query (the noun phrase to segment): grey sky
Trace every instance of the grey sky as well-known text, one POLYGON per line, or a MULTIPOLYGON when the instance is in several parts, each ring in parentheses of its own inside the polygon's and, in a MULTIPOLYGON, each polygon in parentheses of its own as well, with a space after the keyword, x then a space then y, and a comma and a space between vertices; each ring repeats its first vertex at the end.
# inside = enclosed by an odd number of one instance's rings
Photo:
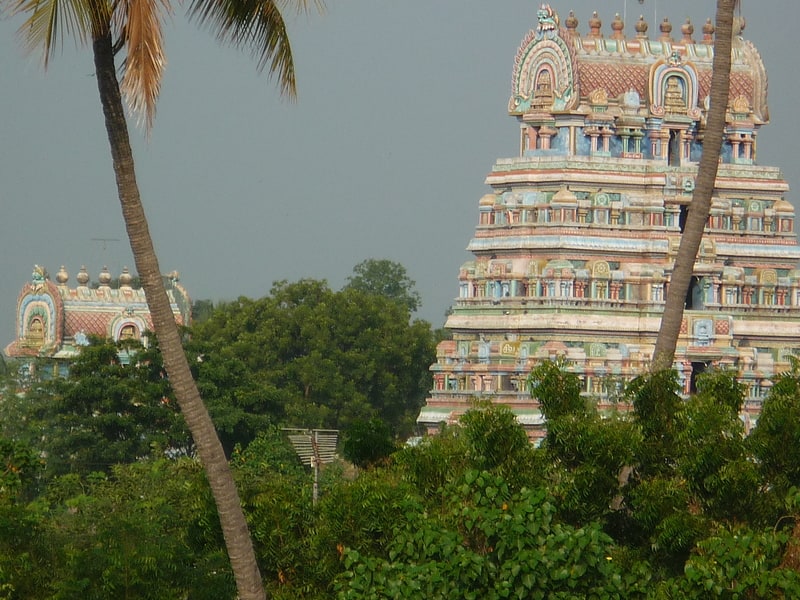
MULTIPOLYGON (((250 58, 218 44, 178 13, 166 28, 168 64, 154 129, 149 143, 138 130, 132 131, 140 186, 163 272, 177 269, 194 300, 264 296, 275 279, 326 278, 334 289, 341 286, 355 264, 366 258, 388 258, 404 264, 423 297, 421 316, 438 326, 457 291, 457 275, 477 219, 477 201, 487 190, 482 181, 496 158, 516 155, 518 142, 517 122, 506 114, 513 60, 520 41, 535 24, 536 2, 528 0, 329 0, 326 14, 289 19, 298 76, 299 98, 295 104, 280 99, 275 83, 257 74, 250 58)), ((15 35, 20 20, 0 20, 0 310, 0 348, 12 340, 17 295, 36 262, 54 273, 65 264, 74 286, 78 268, 85 263, 94 278, 105 263, 115 276, 124 265, 133 266, 117 199, 89 49, 76 50, 69 42, 45 75, 35 57, 25 58, 15 35)), ((793 44, 800 21, 800 1, 743 2, 746 35, 760 50, 770 76, 769 101, 772 122, 759 134, 759 163, 781 166, 793 189, 800 189, 795 138, 799 131, 795 110, 800 90, 797 54, 793 44)), ((716 4, 712 0, 627 1, 626 33, 631 37, 638 14, 645 14, 651 38, 658 35, 657 19, 671 18, 675 38, 687 15, 693 19, 696 40, 716 4)), ((551 3, 563 20, 573 8, 585 34, 592 10, 598 10, 606 36, 615 13, 626 14, 624 0, 569 0, 551 3)))

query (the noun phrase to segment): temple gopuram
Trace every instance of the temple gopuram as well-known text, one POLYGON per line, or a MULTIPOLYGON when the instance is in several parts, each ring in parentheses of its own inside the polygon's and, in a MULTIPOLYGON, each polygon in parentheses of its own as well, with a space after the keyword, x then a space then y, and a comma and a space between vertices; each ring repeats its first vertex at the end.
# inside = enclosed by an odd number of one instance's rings
MULTIPOLYGON (((52 370, 52 375, 65 375, 70 362, 89 341, 90 335, 117 341, 133 338, 147 344, 146 333, 152 330, 152 321, 143 289, 132 287, 133 277, 125 267, 115 283, 111 274, 105 266, 98 276, 96 286, 90 286, 90 275, 83 266, 76 277, 77 287, 69 287, 69 275, 62 265, 52 282, 44 268, 36 265, 30 281, 24 285, 18 297, 16 319, 16 339, 6 347, 5 354, 20 361, 23 374, 33 374, 38 366, 45 365, 52 370)), ((177 271, 165 276, 167 292, 176 321, 180 324, 189 324, 191 315, 191 302, 186 290, 180 285, 177 271)))
MULTIPOLYGON (((630 36, 618 14, 605 34, 596 12, 588 22, 588 34, 581 33, 578 19, 571 13, 564 21, 546 4, 538 12, 538 26, 525 36, 514 60, 509 114, 519 122, 519 149, 517 157, 498 160, 485 180, 492 190, 479 200, 477 228, 467 249, 474 255, 459 271, 459 293, 445 326, 453 338, 438 345, 433 389, 417 421, 433 432, 441 422, 453 422, 479 398, 510 406, 534 439, 543 435, 543 418, 526 387, 526 376, 539 361, 562 357, 583 382, 584 392, 606 402, 618 384, 648 370, 684 221, 691 201, 704 138, 714 47, 714 27, 709 19, 696 40, 693 24, 687 20, 674 38, 669 19, 660 22, 657 36, 648 36, 648 25, 641 16, 630 36)), ((733 369, 748 391, 742 419, 756 418, 773 376, 790 368, 788 356, 800 354, 800 249, 796 243, 794 207, 785 199, 789 187, 778 168, 757 164, 757 135, 768 119, 766 71, 756 47, 742 37, 744 21, 739 17, 734 27, 733 60, 722 156, 705 236, 697 257, 674 363, 685 394, 691 393, 696 375, 708 368, 733 369)))

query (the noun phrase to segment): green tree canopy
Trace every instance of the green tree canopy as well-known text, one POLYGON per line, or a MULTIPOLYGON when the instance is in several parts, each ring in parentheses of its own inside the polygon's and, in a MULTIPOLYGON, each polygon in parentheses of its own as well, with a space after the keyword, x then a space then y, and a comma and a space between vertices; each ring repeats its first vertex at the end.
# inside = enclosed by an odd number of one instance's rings
POLYGON ((155 452, 184 456, 192 451, 191 440, 173 396, 156 346, 145 348, 137 342, 128 341, 117 344, 94 337, 89 346, 84 347, 71 367, 67 378, 45 381, 28 393, 24 406, 16 406, 31 421, 28 425, 28 442, 41 450, 46 458, 48 474, 107 472, 114 464, 134 462, 155 452), (34 423, 42 429, 38 434, 33 430, 34 423))
MULTIPOLYGON (((269 427, 231 460, 270 596, 276 600, 313 600, 395 598, 687 598, 789 598, 800 597, 799 550, 791 536, 800 521, 800 494, 792 476, 781 479, 778 472, 791 465, 794 432, 787 405, 800 387, 795 373, 781 375, 763 407, 769 418, 749 437, 743 437, 735 410, 741 400, 741 389, 729 374, 711 372, 698 379, 699 394, 654 412, 649 403, 657 397, 643 380, 631 392, 646 396, 637 404, 645 413, 601 418, 591 405, 554 417, 558 434, 538 448, 526 443, 524 432, 507 408, 487 403, 475 407, 456 425, 392 454, 389 460, 353 476, 334 464, 323 472, 321 503, 312 507, 310 472, 301 465, 280 429, 269 427), (656 451, 641 437, 658 423, 674 426, 675 439, 656 440, 656 451), (780 462, 762 463, 768 452, 782 454, 780 462), (650 463, 656 457, 663 461, 658 469, 650 463)), ((0 495, 0 598, 35 600, 81 597, 189 598, 231 600, 236 596, 209 487, 196 460, 148 458, 98 474, 71 474, 50 480, 46 489, 30 502, 37 455, 23 444, 0 442, 5 464, 0 495)))
POLYGON ((345 289, 352 289, 371 294, 383 296, 399 303, 407 308, 410 314, 416 311, 421 307, 421 296, 415 289, 415 281, 410 279, 404 266, 398 263, 385 259, 367 259, 356 265, 353 270, 353 275, 348 277, 345 289))
POLYGON ((397 449, 390 429, 384 422, 377 418, 366 420, 355 420, 344 433, 342 445, 342 451, 345 458, 360 468, 367 468, 384 460, 397 449))
POLYGON ((294 283, 276 282, 269 296, 256 300, 244 298, 219 306, 208 320, 195 326, 188 350, 196 357, 191 364, 227 448, 238 442, 247 444, 267 416, 273 423, 292 426, 346 429, 352 421, 379 418, 389 425, 393 435, 410 433, 430 386, 429 366, 435 360, 435 338, 427 321, 409 321, 406 308, 392 299, 351 288, 333 292, 324 281, 302 280, 294 283))

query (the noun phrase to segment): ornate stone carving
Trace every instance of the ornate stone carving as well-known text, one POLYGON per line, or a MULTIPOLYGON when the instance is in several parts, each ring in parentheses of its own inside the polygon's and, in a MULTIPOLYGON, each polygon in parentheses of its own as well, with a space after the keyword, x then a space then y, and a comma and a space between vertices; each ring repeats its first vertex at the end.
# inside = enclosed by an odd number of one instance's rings
POLYGON ((589 95, 589 101, 591 105, 604 107, 608 105, 608 95, 605 89, 601 88, 592 91, 589 95))
POLYGON ((549 4, 541 4, 540 8, 537 11, 537 19, 538 23, 537 30, 537 37, 553 36, 557 30, 559 21, 556 13, 550 6, 549 4))

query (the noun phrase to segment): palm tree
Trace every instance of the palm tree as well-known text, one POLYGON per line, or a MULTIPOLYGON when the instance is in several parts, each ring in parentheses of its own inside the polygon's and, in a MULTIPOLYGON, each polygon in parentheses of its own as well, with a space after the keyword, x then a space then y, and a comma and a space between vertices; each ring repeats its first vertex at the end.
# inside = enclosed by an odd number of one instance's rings
POLYGON ((712 195, 715 185, 726 118, 730 83, 732 36, 734 12, 739 0, 717 0, 712 82, 710 90, 710 104, 696 183, 671 277, 659 332, 656 341, 651 369, 653 372, 671 368, 673 362, 685 306, 685 300, 690 285, 696 258, 710 210, 712 195))
MULTIPOLYGON (((42 49, 45 68, 63 34, 74 36, 81 44, 91 40, 99 92, 109 141, 119 197, 137 271, 142 281, 168 377, 192 435, 216 502, 224 537, 240 598, 246 600, 266 598, 251 539, 231 471, 218 436, 191 374, 164 285, 138 189, 123 99, 149 132, 152 125, 165 61, 161 28, 163 16, 171 12, 169 0, 0 0, 0 8, 28 16, 20 31, 29 49, 42 49), (124 49, 125 58, 119 69, 114 57, 124 49), (118 70, 123 74, 120 82, 117 77, 118 70)), ((280 91, 292 98, 295 93, 295 79, 291 49, 280 8, 293 5, 300 11, 307 10, 307 0, 191 0, 189 16, 212 30, 221 42, 251 50, 258 60, 258 67, 278 76, 280 91)))

